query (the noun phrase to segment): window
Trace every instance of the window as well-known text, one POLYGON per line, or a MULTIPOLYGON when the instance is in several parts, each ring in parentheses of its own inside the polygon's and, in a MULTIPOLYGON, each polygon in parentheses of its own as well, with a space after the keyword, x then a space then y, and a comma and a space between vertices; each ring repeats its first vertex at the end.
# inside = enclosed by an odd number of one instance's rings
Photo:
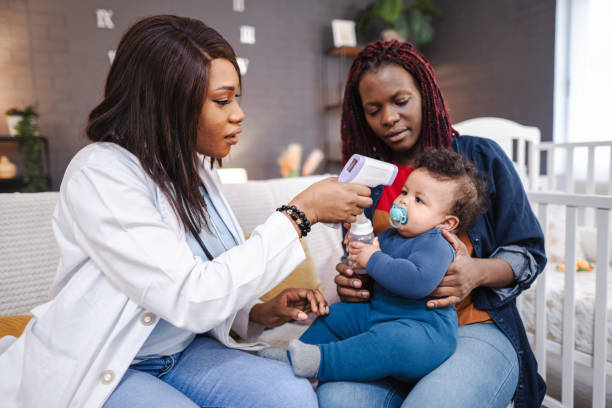
MULTIPOLYGON (((555 101, 553 139, 555 143, 572 142, 612 141, 612 129, 610 125, 612 114, 612 48, 612 25, 609 20, 612 10, 612 2, 608 0, 557 0, 555 67, 555 101)), ((606 178, 611 155, 608 148, 597 148, 595 152, 596 176, 597 180, 606 178)), ((588 161, 586 148, 576 149, 574 160, 577 178, 584 178, 586 168, 582 169, 579 164, 588 161)), ((555 167, 560 173, 565 164, 565 158, 559 157, 555 167)))

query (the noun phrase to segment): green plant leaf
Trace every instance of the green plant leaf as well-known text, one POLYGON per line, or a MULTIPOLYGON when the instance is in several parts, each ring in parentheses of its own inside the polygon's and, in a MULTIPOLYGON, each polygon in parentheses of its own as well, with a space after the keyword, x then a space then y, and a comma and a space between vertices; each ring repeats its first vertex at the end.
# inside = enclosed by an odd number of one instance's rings
POLYGON ((374 5, 370 5, 360 13, 357 22, 356 26, 359 31, 365 32, 368 28, 372 21, 377 15, 374 5))
POLYGON ((401 14, 403 7, 403 0, 379 0, 377 7, 378 15, 383 19, 391 23, 395 22, 401 14))
POLYGON ((434 29, 431 15, 424 13, 416 8, 406 13, 407 16, 409 36, 407 36, 418 45, 422 45, 431 42, 434 36, 434 29))
POLYGON ((433 41, 435 31, 433 24, 433 18, 441 15, 441 9, 431 0, 406 0, 405 2, 401 0, 376 0, 360 14, 357 27, 361 31, 365 33, 369 26, 374 20, 379 19, 391 24, 394 30, 419 46, 433 41))
POLYGON ((405 38, 410 41, 411 35, 410 24, 408 20, 408 13, 405 12, 400 15, 393 26, 394 29, 405 38))
POLYGON ((39 131, 35 119, 38 115, 33 107, 28 107, 23 111, 21 111, 22 120, 16 126, 17 134, 16 138, 19 150, 24 153, 24 183, 23 192, 31 192, 44 191, 48 189, 48 181, 43 171, 41 151, 42 149, 42 141, 38 136, 39 131))
POLYGON ((438 18, 441 14, 441 8, 435 4, 434 4, 432 0, 416 0, 416 2, 415 7, 425 13, 430 14, 438 18))
POLYGON ((5 113, 5 115, 10 116, 25 116, 38 117, 39 115, 38 113, 33 106, 29 105, 30 106, 26 106, 23 110, 21 110, 17 108, 12 108, 8 109, 5 113))

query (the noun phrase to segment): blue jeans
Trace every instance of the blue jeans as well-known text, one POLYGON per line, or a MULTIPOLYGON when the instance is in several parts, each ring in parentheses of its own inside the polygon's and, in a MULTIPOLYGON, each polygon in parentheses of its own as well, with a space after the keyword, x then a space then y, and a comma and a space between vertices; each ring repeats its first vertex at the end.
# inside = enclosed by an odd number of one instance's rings
POLYGON ((457 316, 454 308, 431 310, 427 309, 424 301, 411 301, 391 299, 383 299, 379 302, 347 303, 339 302, 331 305, 329 315, 318 318, 299 339, 305 343, 318 345, 321 352, 321 362, 317 378, 321 381, 370 381, 390 376, 403 381, 417 381, 436 368, 452 355, 456 347, 457 329, 457 316))
POLYGON ((515 351, 510 342, 494 324, 474 324, 459 327, 457 348, 454 354, 439 367, 423 378, 415 386, 392 379, 387 379, 370 382, 329 382, 319 385, 317 391, 320 408, 389 408, 394 407, 409 408, 434 407, 473 408, 478 407, 505 408, 512 399, 518 380, 518 359, 515 351))
POLYGON ((308 380, 296 377, 289 365, 273 360, 264 359, 243 351, 227 348, 216 340, 206 336, 199 336, 181 353, 163 358, 147 360, 132 365, 128 370, 105 404, 103 408, 134 408, 167 407, 171 408, 222 407, 231 408, 254 407, 317 407, 317 398, 308 380))

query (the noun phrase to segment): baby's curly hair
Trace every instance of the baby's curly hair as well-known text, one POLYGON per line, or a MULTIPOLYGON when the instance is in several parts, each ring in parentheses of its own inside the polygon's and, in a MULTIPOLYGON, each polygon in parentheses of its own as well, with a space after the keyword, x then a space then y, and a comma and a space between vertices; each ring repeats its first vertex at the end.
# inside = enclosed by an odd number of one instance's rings
POLYGON ((487 208, 487 183, 483 174, 477 169, 473 163, 455 151, 448 149, 430 149, 421 153, 415 161, 414 169, 423 168, 429 171, 433 177, 443 181, 452 180, 459 182, 454 203, 449 211, 459 218, 459 224, 455 232, 459 234, 467 232, 477 216, 485 212, 487 208))

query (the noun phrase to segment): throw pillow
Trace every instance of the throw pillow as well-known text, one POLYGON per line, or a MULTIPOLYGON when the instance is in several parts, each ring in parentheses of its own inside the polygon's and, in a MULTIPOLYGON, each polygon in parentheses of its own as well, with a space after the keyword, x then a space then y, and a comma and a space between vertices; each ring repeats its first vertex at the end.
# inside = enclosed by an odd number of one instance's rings
POLYGON ((289 275, 275 287, 259 298, 265 302, 272 299, 279 294, 285 289, 290 288, 300 288, 317 289, 322 292, 323 288, 314 261, 307 245, 305 239, 300 239, 302 246, 306 255, 306 260, 296 267, 293 272, 289 275))
POLYGON ((26 315, 9 315, 7 316, 0 316, 0 338, 9 335, 16 337, 19 337, 22 333, 32 316, 26 315))

